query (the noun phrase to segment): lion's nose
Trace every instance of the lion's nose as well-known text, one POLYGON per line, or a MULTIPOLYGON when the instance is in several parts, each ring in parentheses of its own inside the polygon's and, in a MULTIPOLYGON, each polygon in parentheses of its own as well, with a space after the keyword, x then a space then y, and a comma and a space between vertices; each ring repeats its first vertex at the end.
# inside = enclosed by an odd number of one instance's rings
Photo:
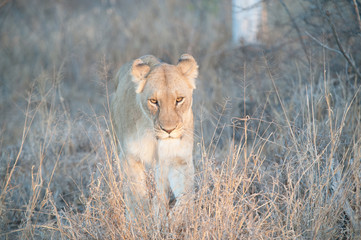
POLYGON ((174 130, 175 130, 175 128, 169 129, 168 129, 161 127, 161 129, 169 134, 174 130))

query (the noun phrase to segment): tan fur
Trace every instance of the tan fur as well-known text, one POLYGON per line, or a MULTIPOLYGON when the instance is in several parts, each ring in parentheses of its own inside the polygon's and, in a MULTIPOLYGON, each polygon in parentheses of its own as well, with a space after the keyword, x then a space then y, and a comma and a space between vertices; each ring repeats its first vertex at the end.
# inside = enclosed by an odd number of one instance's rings
POLYGON ((111 104, 111 111, 112 121, 120 146, 123 151, 122 165, 128 184, 128 188, 125 194, 126 204, 130 212, 137 215, 141 212, 148 211, 150 206, 147 191, 145 169, 152 166, 155 170, 157 194, 156 192, 156 204, 166 206, 168 202, 167 195, 169 186, 177 200, 176 206, 186 201, 186 196, 191 194, 193 187, 193 178, 194 170, 192 158, 193 140, 193 128, 192 95, 198 73, 197 63, 191 55, 183 54, 177 65, 162 63, 153 56, 144 56, 124 65, 119 71, 115 79, 116 91, 112 97, 111 104))

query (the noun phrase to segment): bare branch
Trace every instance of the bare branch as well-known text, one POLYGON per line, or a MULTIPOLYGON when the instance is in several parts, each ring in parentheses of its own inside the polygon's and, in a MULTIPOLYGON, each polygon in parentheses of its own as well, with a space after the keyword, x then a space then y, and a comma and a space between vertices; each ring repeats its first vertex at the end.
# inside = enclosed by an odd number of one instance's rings
POLYGON ((361 78, 361 74, 357 68, 354 62, 348 54, 347 54, 342 45, 337 32, 336 29, 336 28, 330 17, 331 13, 327 11, 325 14, 324 13, 326 19, 331 27, 333 35, 336 41, 338 47, 344 57, 347 61, 352 67, 356 73, 359 78, 361 78))
POLYGON ((338 50, 330 47, 323 43, 315 37, 311 35, 311 34, 306 31, 304 32, 312 39, 324 48, 331 51, 342 55, 342 53, 338 50))
POLYGON ((296 30, 301 44, 304 52, 305 52, 306 57, 309 63, 310 63, 310 61, 306 46, 303 40, 301 32, 295 20, 291 14, 287 6, 284 2, 283 0, 279 0, 279 1, 284 8, 287 13, 289 17, 292 22, 293 25, 296 30))

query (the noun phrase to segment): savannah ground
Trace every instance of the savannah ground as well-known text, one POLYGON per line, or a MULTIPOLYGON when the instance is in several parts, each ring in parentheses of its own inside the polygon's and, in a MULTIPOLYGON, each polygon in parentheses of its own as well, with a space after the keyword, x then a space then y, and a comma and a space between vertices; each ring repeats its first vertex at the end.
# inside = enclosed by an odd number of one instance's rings
MULTIPOLYGON (((0 239, 356 239, 360 239, 361 232, 361 68, 361 38, 360 1, 287 1, 271 0, 263 2, 268 9, 268 25, 260 36, 261 44, 249 46, 231 44, 231 1, 158 1, 76 1, 12 0, 0 2, 0 239), (196 171, 195 181, 194 208, 183 207, 186 211, 175 214, 159 232, 154 229, 153 216, 145 216, 137 222, 129 223, 126 218, 122 191, 123 181, 108 112, 109 96, 113 91, 111 79, 119 67, 126 62, 146 54, 152 54, 167 62, 175 63, 180 55, 186 52, 192 54, 198 62, 200 71, 194 98, 195 130, 194 160, 196 171)), ((148 193, 152 195, 152 181, 148 193)))

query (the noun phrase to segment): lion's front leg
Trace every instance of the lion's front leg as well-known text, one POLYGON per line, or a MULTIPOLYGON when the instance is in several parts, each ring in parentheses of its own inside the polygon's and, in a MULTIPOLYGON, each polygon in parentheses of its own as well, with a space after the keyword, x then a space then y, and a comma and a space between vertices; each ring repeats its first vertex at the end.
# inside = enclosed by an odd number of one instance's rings
POLYGON ((192 205, 193 192, 194 172, 194 168, 192 160, 192 156, 191 158, 185 159, 177 158, 174 163, 169 170, 168 177, 171 189, 176 199, 176 203, 175 208, 179 208, 180 206, 187 205, 192 205))
POLYGON ((141 216, 147 215, 149 212, 149 199, 146 181, 146 176, 145 167, 143 163, 136 158, 131 156, 128 156, 124 165, 124 174, 126 178, 127 186, 124 193, 126 207, 127 209, 127 217, 130 219, 134 218, 137 219, 141 216))
POLYGON ((162 222, 166 220, 168 212, 169 207, 168 204, 169 203, 168 194, 169 185, 168 176, 169 171, 168 167, 164 164, 157 164, 156 168, 155 169, 155 174, 156 190, 153 201, 154 212, 158 222, 157 225, 159 228, 162 224, 162 222))

